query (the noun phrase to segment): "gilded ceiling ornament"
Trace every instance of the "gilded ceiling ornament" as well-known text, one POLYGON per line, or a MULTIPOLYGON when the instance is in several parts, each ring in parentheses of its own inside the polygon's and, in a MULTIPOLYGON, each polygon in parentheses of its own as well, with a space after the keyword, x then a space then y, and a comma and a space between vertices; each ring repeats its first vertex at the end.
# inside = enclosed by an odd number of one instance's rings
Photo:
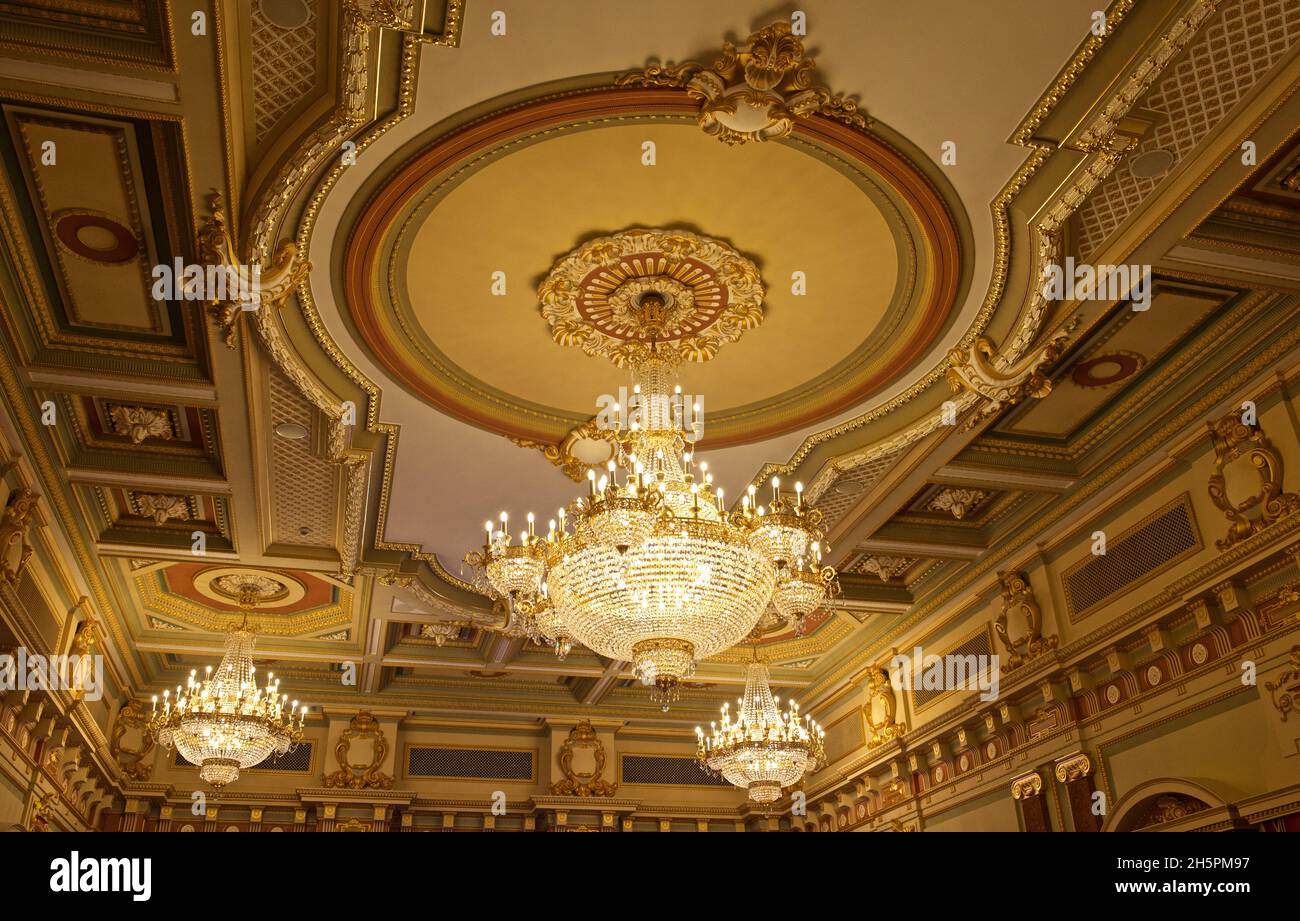
POLYGON ((29 488, 23 487, 12 491, 6 507, 0 518, 0 579, 15 586, 20 579, 33 553, 33 549, 26 539, 27 532, 39 499, 29 488))
POLYGON ((390 789, 394 778, 379 771, 388 752, 388 743, 380 724, 368 710, 360 710, 350 721, 348 727, 339 738, 334 751, 339 769, 323 777, 324 787, 355 789, 390 789), (370 759, 368 763, 356 764, 349 761, 350 749, 353 742, 369 743, 370 749, 370 759))
POLYGON ((601 778, 606 762, 606 753, 594 729, 588 720, 582 720, 570 732, 560 751, 559 764, 565 778, 552 784, 550 789, 552 795, 584 797, 612 797, 617 789, 617 784, 611 784, 601 778), (590 770, 574 766, 575 754, 589 760, 590 770))
POLYGON ((955 488, 945 488, 940 492, 928 503, 927 508, 932 511, 945 512, 950 512, 956 520, 963 519, 967 511, 972 509, 985 499, 988 495, 986 491, 955 488))
POLYGON ((296 242, 287 241, 282 244, 269 265, 244 266, 238 257, 233 238, 228 228, 221 194, 214 191, 208 196, 209 216, 200 225, 197 237, 199 262, 206 266, 223 267, 236 273, 242 280, 253 276, 252 291, 257 300, 244 304, 237 290, 206 292, 209 313, 223 334, 223 340, 229 348, 234 349, 237 323, 241 313, 271 306, 280 307, 311 270, 310 262, 299 257, 296 242))
POLYGON ((285 596, 288 590, 285 584, 273 578, 258 573, 251 572, 217 576, 211 583, 212 590, 240 604, 250 606, 277 600, 285 596))
POLYGON ((813 81, 814 61, 806 56, 801 39, 792 33, 789 21, 780 20, 750 35, 748 41, 738 47, 724 41, 720 57, 710 66, 691 61, 666 66, 653 63, 642 69, 618 77, 618 85, 682 88, 701 103, 699 125, 708 134, 729 145, 784 138, 793 131, 796 118, 820 114, 865 131, 868 120, 858 110, 857 104, 813 81))
POLYGON ((129 437, 133 444, 139 444, 151 437, 170 441, 173 437, 175 428, 171 413, 165 410, 141 406, 114 405, 109 408, 109 416, 115 433, 121 436, 129 437))
POLYGON ((1146 815, 1133 826, 1134 829, 1150 827, 1181 819, 1209 808, 1203 801, 1187 795, 1168 792, 1157 797, 1146 815))
POLYGON ((141 782, 150 780, 154 764, 148 758, 154 747, 154 739, 148 728, 149 715, 142 701, 131 699, 118 713, 110 739, 110 752, 126 777, 141 782), (132 747, 127 740, 127 734, 139 737, 138 747, 132 747))
POLYGON ((617 433, 611 429, 601 427, 595 417, 574 428, 558 445, 547 444, 508 435, 511 442, 521 447, 540 451, 547 460, 562 471, 567 477, 576 482, 584 482, 588 469, 600 469, 604 465, 589 463, 573 454, 575 446, 584 441, 603 441, 609 444, 612 456, 617 453, 619 441, 617 433))
POLYGON ((714 357, 723 344, 735 341, 762 322, 764 286, 755 264, 725 243, 686 231, 638 228, 591 240, 562 258, 538 287, 541 311, 557 344, 580 347, 587 355, 604 357, 619 367, 630 367, 651 358, 653 345, 660 360, 704 362, 714 357))
POLYGON ((1009 367, 1002 367, 995 348, 987 338, 981 337, 966 351, 956 347, 948 353, 947 379, 953 394, 970 391, 984 398, 984 402, 963 426, 962 431, 970 430, 976 423, 1028 398, 1042 398, 1051 392, 1052 386, 1048 373, 1051 366, 1062 354, 1071 334, 1081 319, 1076 315, 1051 339, 1009 367))
POLYGON ((1006 668, 1010 671, 1056 648, 1059 641, 1056 635, 1042 636, 1042 615, 1032 589, 1026 577, 1019 572, 1003 572, 998 574, 1002 587, 1002 610, 995 622, 994 627, 1009 656, 1006 668), (1026 632, 1018 637, 1012 637, 1008 624, 1009 616, 1015 612, 1025 621, 1026 632))
POLYGON ((422 624, 420 628, 420 636, 427 639, 432 639, 439 647, 443 646, 448 639, 454 639, 458 637, 463 627, 468 626, 461 622, 452 622, 440 621, 438 622, 422 624))
POLYGON ((1300 706, 1300 644, 1291 648, 1289 656, 1289 667, 1282 672, 1276 681, 1265 682, 1265 688, 1269 691, 1273 705, 1281 715, 1281 721, 1286 722, 1291 714, 1300 706))
POLYGON ((910 567, 914 560, 907 558, 903 558, 884 555, 872 555, 864 558, 858 566, 859 571, 876 575, 883 583, 902 574, 910 567))
POLYGON ((191 517, 188 500, 183 496, 168 494, 133 493, 132 497, 137 513, 142 516, 151 518, 160 526, 170 519, 187 520, 191 517))
POLYGON ((866 722, 871 733, 868 742, 868 748, 875 748, 890 742, 906 733, 906 726, 895 721, 896 703, 893 687, 886 671, 879 667, 870 669, 867 681, 867 703, 865 709, 866 722), (881 716, 876 719, 877 705, 881 716))
POLYGON ((1208 486, 1209 494, 1215 505, 1222 510, 1231 523, 1226 538, 1215 542, 1219 550, 1225 550, 1281 519, 1300 510, 1300 494, 1283 491, 1283 459, 1258 425, 1243 423, 1240 411, 1235 410, 1213 423, 1208 423, 1216 457, 1214 471, 1208 486), (1229 497, 1224 468, 1243 457, 1248 459, 1259 481, 1258 491, 1236 503, 1229 497))
POLYGON ((81 700, 93 681, 93 667, 94 647, 102 636, 100 626, 88 610, 87 616, 78 626, 72 642, 72 652, 77 657, 70 682, 71 686, 70 695, 74 700, 81 700))

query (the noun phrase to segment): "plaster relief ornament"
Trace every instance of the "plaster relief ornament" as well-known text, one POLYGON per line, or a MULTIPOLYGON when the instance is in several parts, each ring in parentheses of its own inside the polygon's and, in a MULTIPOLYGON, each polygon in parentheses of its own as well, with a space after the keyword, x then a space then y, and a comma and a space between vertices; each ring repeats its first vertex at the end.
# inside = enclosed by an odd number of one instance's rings
POLYGON ((797 118, 821 114, 865 130, 867 120, 858 110, 856 104, 813 82, 814 62, 806 57, 801 39, 793 34, 788 21, 778 21, 750 35, 742 46, 723 42, 721 56, 710 66, 690 61, 675 65, 650 64, 645 69, 621 76, 617 82, 622 85, 681 87, 701 103, 699 123, 704 132, 731 146, 783 138, 792 132, 797 118))
POLYGON ((981 490, 972 490, 956 488, 948 488, 937 494, 927 505, 929 511, 950 512, 954 518, 959 520, 963 519, 967 511, 971 510, 977 506, 989 495, 981 490))
POLYGON ((115 434, 129 438, 133 444, 140 444, 148 438, 157 438, 163 440, 172 440, 174 432, 174 425, 169 412, 163 410, 141 406, 114 405, 108 410, 115 434))
POLYGON ((142 517, 150 517, 160 526, 170 519, 187 520, 190 516, 189 506, 186 497, 166 494, 135 494, 134 499, 137 511, 142 517))
POLYGON ((0 520, 0 579, 15 586, 20 579, 34 551, 26 537, 32 516, 36 509, 38 498, 31 490, 24 487, 13 491, 0 520))
POLYGON ((1076 315, 1046 342, 1014 364, 1010 364, 998 355, 998 351, 987 338, 981 337, 967 349, 955 348, 948 353, 946 377, 953 395, 969 391, 983 398, 980 408, 962 427, 961 431, 968 431, 981 421, 1028 398, 1042 399, 1052 391, 1049 369, 1062 355, 1072 333, 1079 323, 1080 317, 1076 315))

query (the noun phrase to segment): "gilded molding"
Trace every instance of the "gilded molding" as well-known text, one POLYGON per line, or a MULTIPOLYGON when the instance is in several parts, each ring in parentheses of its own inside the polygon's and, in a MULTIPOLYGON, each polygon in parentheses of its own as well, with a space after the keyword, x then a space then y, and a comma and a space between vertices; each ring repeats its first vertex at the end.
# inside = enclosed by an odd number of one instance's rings
POLYGON ((1291 648, 1289 655, 1289 666, 1279 675, 1277 681, 1265 682, 1265 688, 1270 694, 1272 704, 1280 713, 1282 722, 1287 722, 1290 714, 1300 708, 1300 644, 1291 648))
POLYGON ((1079 317, 1075 316, 1053 337, 1015 364, 1002 361, 1004 367, 1000 369, 997 350, 988 339, 981 337, 966 350, 955 348, 948 353, 947 379, 952 393, 959 394, 964 390, 977 394, 983 401, 961 427, 961 431, 968 431, 980 422, 1028 398, 1043 398, 1051 391, 1050 369, 1063 353, 1073 331, 1078 325, 1079 317))
POLYGON ((1011 786, 1011 793, 1014 800, 1028 799, 1040 795, 1042 788, 1042 777, 1036 770, 1013 779, 1011 786))
POLYGON ((998 574, 1002 589, 1002 609, 994 624, 995 631, 1008 653, 1007 671, 1011 671, 1057 648, 1059 640, 1056 635, 1044 636, 1042 632, 1042 614, 1026 575, 1019 572, 1004 572, 998 574), (1011 613, 1017 613, 1025 622, 1026 632, 1016 638, 1011 635, 1008 620, 1011 613))
POLYGON ((1054 772, 1056 779, 1061 783, 1068 783, 1088 777, 1092 770, 1092 762, 1086 753, 1078 752, 1056 762, 1054 772))

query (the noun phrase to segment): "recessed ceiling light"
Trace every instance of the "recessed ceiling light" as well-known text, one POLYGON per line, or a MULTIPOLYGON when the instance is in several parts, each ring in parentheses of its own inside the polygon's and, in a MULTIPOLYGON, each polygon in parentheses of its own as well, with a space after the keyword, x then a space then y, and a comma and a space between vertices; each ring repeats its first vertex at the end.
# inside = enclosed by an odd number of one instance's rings
POLYGON ((311 16, 311 8, 306 0, 260 0, 260 6, 263 16, 272 24, 283 29, 296 29, 307 24, 311 16))
POLYGON ((1130 159, 1129 166, 1130 171, 1136 178, 1151 179, 1164 175, 1176 162, 1176 156, 1170 151, 1158 148, 1134 156, 1130 159))
POLYGON ((310 433, 306 427, 297 423, 287 422, 283 422, 276 425, 274 429, 275 433, 281 437, 296 440, 301 440, 307 438, 310 433))

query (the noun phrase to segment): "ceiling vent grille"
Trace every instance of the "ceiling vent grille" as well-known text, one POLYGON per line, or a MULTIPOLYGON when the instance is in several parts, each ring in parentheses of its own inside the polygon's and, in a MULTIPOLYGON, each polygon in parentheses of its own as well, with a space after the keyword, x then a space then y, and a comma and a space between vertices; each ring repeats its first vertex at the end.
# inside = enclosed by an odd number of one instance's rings
MULTIPOLYGON (((925 687, 926 681, 925 660, 916 662, 911 678, 913 705, 916 710, 932 704, 954 690, 975 690, 976 681, 983 672, 985 663, 991 663, 993 651, 990 632, 986 627, 938 657, 944 662, 944 673, 946 677, 949 669, 947 663, 962 658, 971 657, 969 666, 964 665, 967 685, 962 687, 948 687, 946 679, 941 687, 925 687)), ((961 678, 954 666, 953 674, 957 679, 961 678)))
POLYGON ((1143 521, 1109 541, 1104 555, 1090 556, 1077 563, 1063 574, 1062 581, 1068 612, 1072 621, 1080 619, 1113 599, 1132 584, 1176 564, 1201 548, 1189 495, 1184 494, 1143 521))
POLYGON ((406 776, 411 777, 469 780, 514 780, 531 782, 535 780, 535 753, 531 750, 506 750, 412 746, 407 749, 406 776))
POLYGON ((730 786, 729 782, 722 778, 714 777, 706 773, 695 758, 691 757, 628 754, 620 757, 620 775, 622 783, 643 785, 698 786, 730 786))

